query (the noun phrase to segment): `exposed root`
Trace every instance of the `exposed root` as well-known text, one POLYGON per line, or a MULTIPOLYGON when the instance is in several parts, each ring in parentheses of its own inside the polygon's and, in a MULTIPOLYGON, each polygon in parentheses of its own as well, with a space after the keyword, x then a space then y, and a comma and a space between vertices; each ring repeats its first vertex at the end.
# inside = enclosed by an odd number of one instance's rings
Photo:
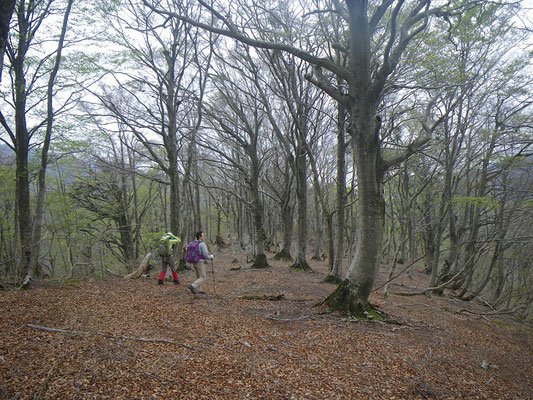
POLYGON ((293 264, 289 267, 291 271, 300 272, 313 272, 312 268, 308 265, 308 264, 305 260, 303 261, 297 262, 293 264))
POLYGON ((343 280, 339 277, 330 274, 328 275, 327 275, 323 282, 328 283, 336 284, 340 284, 342 281, 343 280))
POLYGON ((377 321, 395 324, 402 324, 393 320, 385 313, 369 303, 367 299, 363 299, 359 294, 357 285, 353 284, 346 278, 337 288, 334 292, 327 297, 324 301, 318 304, 319 305, 326 304, 332 312, 337 312, 346 317, 362 321, 366 321, 377 322, 377 321))

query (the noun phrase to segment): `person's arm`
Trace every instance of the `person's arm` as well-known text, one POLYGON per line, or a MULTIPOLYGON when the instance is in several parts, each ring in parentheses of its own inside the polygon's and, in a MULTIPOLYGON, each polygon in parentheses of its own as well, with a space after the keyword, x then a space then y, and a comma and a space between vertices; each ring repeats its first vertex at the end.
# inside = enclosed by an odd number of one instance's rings
POLYGON ((169 247, 171 247, 176 244, 181 242, 181 239, 170 232, 167 232, 166 236, 167 235, 169 239, 168 241, 169 245, 169 247))
POLYGON ((207 245, 204 243, 206 242, 200 242, 199 246, 200 254, 203 255, 206 260, 211 259, 211 260, 213 259, 213 255, 208 253, 207 245))
POLYGON ((169 242, 170 246, 172 246, 178 243, 181 243, 181 239, 177 237, 174 238, 176 239, 171 238, 170 240, 169 238, 169 242))

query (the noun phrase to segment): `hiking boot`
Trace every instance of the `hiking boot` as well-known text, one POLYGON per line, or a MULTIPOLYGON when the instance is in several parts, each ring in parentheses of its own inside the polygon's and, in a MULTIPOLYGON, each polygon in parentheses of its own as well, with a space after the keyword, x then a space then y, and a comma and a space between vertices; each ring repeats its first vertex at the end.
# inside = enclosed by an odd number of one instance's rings
POLYGON ((163 280, 159 279, 158 281, 158 285, 163 285, 164 284, 163 280))
POLYGON ((180 284, 179 280, 173 280, 173 282, 175 285, 179 285, 180 284))
POLYGON ((196 294, 196 290, 192 284, 188 286, 188 287, 193 294, 196 294))

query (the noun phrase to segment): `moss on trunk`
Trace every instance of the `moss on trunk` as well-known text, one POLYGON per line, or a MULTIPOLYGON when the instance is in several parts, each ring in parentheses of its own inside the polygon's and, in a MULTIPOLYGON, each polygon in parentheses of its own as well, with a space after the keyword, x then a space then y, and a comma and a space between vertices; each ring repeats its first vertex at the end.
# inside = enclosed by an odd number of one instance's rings
POLYGON ((345 279, 337 288, 334 292, 327 297, 321 304, 325 304, 329 307, 331 311, 338 312, 342 315, 348 317, 368 321, 380 321, 392 323, 398 323, 390 319, 387 314, 379 310, 373 306, 366 300, 362 299, 358 294, 358 287, 347 279, 345 279))
POLYGON ((325 283, 341 284, 342 280, 341 278, 334 275, 328 274, 324 280, 325 283))

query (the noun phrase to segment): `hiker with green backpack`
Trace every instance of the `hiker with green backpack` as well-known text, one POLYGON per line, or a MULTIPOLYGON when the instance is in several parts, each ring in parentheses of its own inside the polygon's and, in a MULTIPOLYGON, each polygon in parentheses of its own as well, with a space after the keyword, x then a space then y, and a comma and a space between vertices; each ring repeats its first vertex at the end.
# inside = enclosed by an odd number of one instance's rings
POLYGON ((158 253, 162 260, 162 269, 159 276, 158 281, 158 285, 163 285, 166 272, 167 268, 170 267, 172 273, 173 279, 174 284, 179 284, 179 281, 173 258, 173 248, 176 244, 181 242, 181 238, 177 237, 170 232, 168 232, 161 237, 158 249, 158 253))

